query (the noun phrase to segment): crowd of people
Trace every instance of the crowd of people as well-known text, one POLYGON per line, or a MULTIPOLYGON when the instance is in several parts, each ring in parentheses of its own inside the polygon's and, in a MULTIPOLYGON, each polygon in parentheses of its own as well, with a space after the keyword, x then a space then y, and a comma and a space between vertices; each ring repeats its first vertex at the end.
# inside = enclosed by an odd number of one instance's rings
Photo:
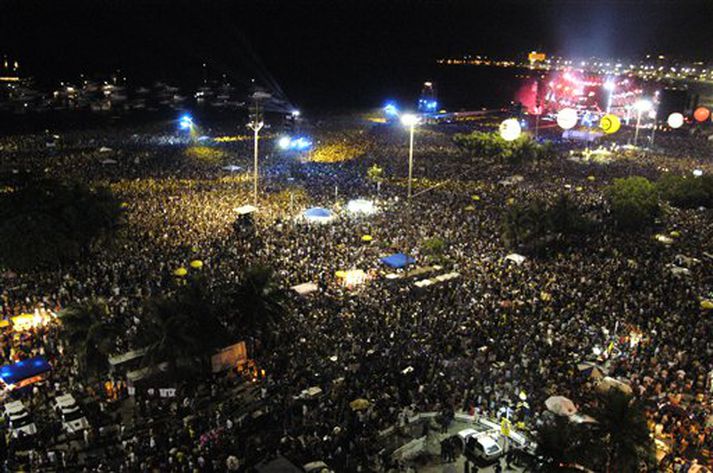
MULTIPOLYGON (((56 429, 48 428, 30 442, 31 456, 19 454, 28 446, 9 441, 6 465, 29 462, 36 467, 81 467, 93 471, 221 471, 242 469, 278 452, 298 464, 321 459, 335 471, 388 471, 396 467, 380 433, 419 412, 465 411, 495 418, 504 407, 515 410, 524 392, 530 407, 515 414, 526 429, 535 429, 549 395, 564 395, 583 407, 594 397, 594 380, 577 365, 592 360, 629 385, 646 406, 652 429, 671 449, 663 462, 696 458, 700 465, 713 447, 712 397, 713 324, 699 303, 712 292, 713 227, 709 210, 668 209, 657 230, 681 234, 672 245, 662 245, 647 234, 621 234, 608 223, 602 188, 616 178, 634 174, 655 178, 663 172, 713 171, 706 159, 711 145, 698 138, 657 136, 661 151, 622 153, 606 165, 581 163, 558 155, 543 163, 513 169, 506 163, 471 156, 453 145, 449 126, 423 127, 416 135, 414 199, 405 199, 406 151, 404 131, 380 125, 351 125, 365 128, 359 134, 362 154, 351 159, 314 162, 264 142, 261 157, 261 192, 253 235, 234 232, 235 208, 252 202, 251 174, 225 170, 226 163, 250 171, 250 140, 203 141, 199 146, 220 148, 221 164, 197 159, 190 140, 157 130, 68 132, 48 148, 45 134, 0 139, 2 175, 22 172, 107 185, 124 204, 126 223, 115 244, 64 270, 29 274, 3 273, 2 310, 5 318, 43 306, 56 312, 76 301, 103 298, 123 333, 116 339, 116 354, 136 349, 145 299, 176 290, 174 270, 197 258, 204 263, 200 273, 210 282, 236 282, 243 269, 256 264, 271 266, 282 288, 313 281, 319 290, 306 296, 291 294, 276 345, 250 339, 251 357, 264 374, 252 379, 210 376, 177 386, 175 397, 164 398, 154 392, 127 393, 119 372, 106 376, 120 388, 112 393, 82 378, 55 322, 22 335, 2 334, 3 364, 37 355, 48 357, 53 369, 49 379, 21 394, 32 410, 41 412, 60 391, 93 400, 93 429, 80 440, 60 446, 56 429), (507 202, 551 199, 563 193, 602 217, 602 231, 582 236, 570 249, 545 257, 527 257, 521 265, 509 261, 499 227, 507 202), (407 272, 394 279, 379 258, 399 251, 416 259, 415 266, 457 272, 460 277, 427 287, 416 287, 407 272), (327 225, 310 224, 299 216, 309 206, 331 207, 338 217, 327 225), (344 204, 352 198, 374 198, 379 212, 370 216, 349 215, 344 204), (347 288, 339 283, 336 271, 362 269, 370 276, 362 285, 347 288), (680 254, 693 259, 688 276, 673 275, 668 266, 680 254), (384 182, 378 187, 366 177, 373 163, 384 169, 384 182), (440 255, 425 251, 424 242, 435 237, 446 242, 440 255), (350 401, 368 399, 368 408, 353 411, 350 401), (516 173, 523 181, 505 186, 500 181, 516 173), (311 397, 302 393, 317 386, 321 394, 311 397)), ((221 130, 203 130, 206 136, 220 135, 221 130)), ((559 151, 578 145, 558 142, 559 151)))

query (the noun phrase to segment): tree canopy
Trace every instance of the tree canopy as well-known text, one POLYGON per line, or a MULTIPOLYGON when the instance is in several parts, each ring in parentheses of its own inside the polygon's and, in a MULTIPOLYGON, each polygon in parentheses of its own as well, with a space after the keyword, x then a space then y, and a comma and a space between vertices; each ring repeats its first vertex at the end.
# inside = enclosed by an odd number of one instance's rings
POLYGON ((93 379, 104 373, 108 368, 108 358, 114 349, 118 328, 110 319, 108 306, 103 299, 94 299, 70 305, 63 310, 59 314, 63 329, 63 336, 69 351, 75 355, 81 373, 89 379, 93 379))
POLYGON ((505 211, 502 221, 502 236, 507 246, 515 248, 541 250, 551 246, 561 246, 571 242, 573 237, 589 232, 593 227, 592 221, 584 216, 580 208, 567 195, 562 194, 552 203, 537 200, 511 205, 505 211))
POLYGON ((710 208, 713 204, 713 176, 707 175, 698 177, 688 176, 682 176, 671 174, 666 174, 655 184, 661 198, 667 201, 673 206, 683 208, 696 208, 701 206, 710 208))
POLYGON ((467 134, 458 134, 454 135, 454 141, 462 148, 479 156, 495 158, 500 159, 511 164, 521 164, 541 161, 553 153, 552 143, 548 142, 542 144, 538 143, 527 135, 523 135, 515 141, 505 141, 498 133, 490 132, 473 131, 467 134))
POLYGON ((45 180, 32 182, 0 194, 0 264, 15 270, 28 271, 53 268, 74 262, 89 253, 93 246, 114 236, 121 219, 121 205, 107 188, 92 188, 80 183, 67 183, 45 180))
POLYGON ((231 341, 219 317, 222 307, 208 291, 204 282, 199 278, 181 287, 172 297, 157 297, 148 301, 144 312, 146 319, 139 334, 139 338, 147 349, 146 364, 155 366, 166 361, 174 372, 179 367, 198 370, 216 350, 225 346, 231 341))
POLYGON ((606 193, 613 218, 619 227, 626 230, 636 230, 651 225, 659 214, 660 208, 656 186, 647 179, 639 176, 634 176, 614 180, 613 184, 606 189, 606 193))

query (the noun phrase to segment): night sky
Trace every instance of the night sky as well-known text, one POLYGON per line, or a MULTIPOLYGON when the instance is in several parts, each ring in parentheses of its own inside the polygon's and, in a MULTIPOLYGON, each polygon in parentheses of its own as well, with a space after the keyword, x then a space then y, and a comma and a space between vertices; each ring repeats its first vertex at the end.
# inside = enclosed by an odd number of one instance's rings
POLYGON ((26 71, 40 81, 76 78, 79 73, 102 74, 120 68, 134 84, 159 79, 182 83, 200 80, 202 62, 208 62, 211 76, 225 75, 236 84, 247 84, 252 76, 264 83, 304 93, 318 93, 323 88, 348 90, 354 84, 396 77, 442 56, 467 52, 506 55, 538 48, 567 55, 634 56, 650 51, 713 60, 713 3, 705 0, 635 0, 596 1, 592 0, 496 0, 486 1, 432 0, 313 0, 269 1, 100 0, 78 1, 42 0, 0 0, 0 52, 19 59, 26 71))

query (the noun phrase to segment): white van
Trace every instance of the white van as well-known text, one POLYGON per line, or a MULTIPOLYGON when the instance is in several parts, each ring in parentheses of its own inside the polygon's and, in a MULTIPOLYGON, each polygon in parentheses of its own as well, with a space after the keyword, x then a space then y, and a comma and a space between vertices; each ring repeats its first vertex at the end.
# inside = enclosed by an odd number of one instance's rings
POLYGON ((75 434, 89 428, 90 426, 86 418, 82 412, 71 394, 66 394, 55 398, 54 409, 60 415, 63 429, 67 434, 75 434))
POLYGON ((37 429, 29 413, 21 401, 12 401, 4 405, 4 415, 6 419, 9 431, 10 431, 13 438, 19 438, 21 434, 28 435, 34 435, 37 433, 37 429))
POLYGON ((481 459, 489 462, 494 461, 502 456, 503 450, 497 441, 497 433, 484 432, 473 429, 466 429, 461 431, 457 434, 463 446, 463 454, 469 459, 481 459))

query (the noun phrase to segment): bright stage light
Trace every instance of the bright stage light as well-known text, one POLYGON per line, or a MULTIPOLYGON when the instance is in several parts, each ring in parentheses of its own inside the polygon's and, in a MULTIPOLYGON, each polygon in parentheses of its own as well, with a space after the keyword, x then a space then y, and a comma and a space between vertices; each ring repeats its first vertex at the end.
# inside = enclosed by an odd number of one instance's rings
POLYGON ((650 111, 653 107, 653 103, 650 100, 646 99, 639 99, 634 105, 634 106, 638 112, 646 112, 650 111))
POLYGON ((616 87, 616 84, 612 81, 608 81, 603 84, 603 86, 604 88, 609 91, 613 91, 616 87))
POLYGON ((401 116, 401 122, 404 126, 409 127, 414 126, 419 123, 419 118, 416 114, 406 113, 401 116))
POLYGON ((398 116, 399 112, 398 108, 395 103, 391 102, 387 102, 383 108, 384 114, 390 117, 394 117, 398 116))
POLYGON ((693 175, 696 177, 701 177, 703 175, 703 171, 699 169, 695 169, 694 171, 693 169, 693 175))
POLYGON ((184 115, 179 118, 179 127, 182 129, 191 129, 194 125, 193 120, 191 116, 187 114, 184 115))
POLYGON ((312 145, 312 141, 304 137, 300 137, 292 140, 290 144, 291 148, 298 151, 303 151, 309 149, 312 145))
POLYGON ((500 135, 505 141, 512 141, 517 140, 520 136, 522 130, 520 124, 517 119, 512 118, 503 121, 500 125, 499 129, 500 135))
POLYGON ((669 127, 676 129, 680 128, 684 123, 684 116, 680 113, 676 112, 670 114, 667 120, 669 127))
POLYGON ((281 137, 278 141, 278 145, 281 149, 286 150, 290 147, 291 142, 290 138, 285 136, 286 137, 281 137))
POLYGON ((298 110, 293 110, 291 113, 294 118, 295 116, 295 118, 300 116, 300 111, 298 110))

